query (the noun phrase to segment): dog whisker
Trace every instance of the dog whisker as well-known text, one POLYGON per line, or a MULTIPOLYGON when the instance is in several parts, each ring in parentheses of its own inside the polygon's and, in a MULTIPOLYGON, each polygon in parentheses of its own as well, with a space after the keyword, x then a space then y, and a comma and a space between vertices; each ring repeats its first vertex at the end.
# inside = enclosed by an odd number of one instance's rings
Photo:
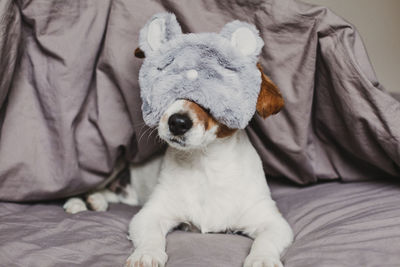
POLYGON ((152 135, 154 133, 157 131, 157 128, 153 128, 147 138, 147 142, 146 143, 150 142, 149 141, 149 139, 152 135))
POLYGON ((146 129, 145 129, 139 138, 138 142, 139 144, 141 140, 148 131, 152 129, 153 128, 148 128, 146 129))

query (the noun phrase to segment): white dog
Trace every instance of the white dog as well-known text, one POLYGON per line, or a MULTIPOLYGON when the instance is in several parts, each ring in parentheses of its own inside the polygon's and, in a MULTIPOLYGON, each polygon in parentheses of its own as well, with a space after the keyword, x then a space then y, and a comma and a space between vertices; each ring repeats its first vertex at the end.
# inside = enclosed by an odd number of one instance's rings
MULTIPOLYGON (((139 213, 135 215, 130 224, 129 233, 136 249, 127 261, 127 266, 133 267, 142 266, 164 266, 168 258, 165 252, 166 234, 181 223, 191 224, 204 233, 210 232, 239 231, 254 239, 251 251, 245 261, 244 266, 264 266, 273 267, 282 266, 279 255, 293 241, 291 228, 279 212, 270 195, 260 158, 243 130, 232 130, 214 120, 207 111, 195 103, 187 100, 177 100, 166 111, 160 120, 158 128, 159 136, 169 144, 161 166, 158 183, 149 199, 139 213)), ((278 102, 273 103, 269 90, 272 83, 263 74, 263 85, 257 105, 258 112, 266 117, 278 102)))
MULTIPOLYGON (((166 234, 182 223, 192 225, 203 233, 232 231, 244 233, 255 240, 244 264, 245 267, 282 267, 280 256, 283 250, 291 244, 293 236, 290 226, 282 216, 271 198, 260 158, 249 140, 245 131, 230 129, 219 123, 205 110, 195 103, 187 100, 177 100, 166 110, 159 123, 158 130, 159 136, 169 144, 164 157, 157 157, 145 165, 135 167, 131 169, 131 183, 128 188, 128 194, 120 196, 105 190, 89 195, 88 202, 93 209, 99 211, 106 210, 109 202, 121 202, 133 205, 146 204, 132 219, 129 228, 129 234, 136 251, 127 259, 126 266, 133 267, 145 267, 164 266, 167 261, 166 247, 166 234)), ((277 112, 284 105, 278 90, 266 76, 262 73, 263 81, 257 105, 257 112, 264 117, 277 112)), ((64 206, 67 211, 72 213, 87 209, 85 203, 81 199, 71 198, 64 206)))
MULTIPOLYGON (((163 266, 167 263, 166 244, 166 234, 182 223, 198 229, 201 233, 214 232, 241 232, 254 239, 251 250, 244 263, 244 267, 281 267, 280 254, 293 241, 291 228, 279 212, 270 195, 260 158, 243 130, 232 129, 217 121, 199 102, 211 102, 218 107, 220 101, 227 101, 229 108, 221 109, 217 116, 231 116, 226 122, 239 127, 253 115, 252 103, 256 104, 257 113, 264 118, 279 111, 283 105, 283 99, 277 87, 261 71, 261 88, 257 97, 259 77, 254 66, 264 43, 255 27, 249 24, 237 21, 225 25, 221 33, 183 34, 173 14, 166 13, 154 15, 140 32, 140 47, 146 59, 141 68, 139 78, 143 103, 142 109, 145 121, 158 125, 158 136, 170 144, 163 158, 158 157, 146 165, 133 168, 131 172, 131 183, 124 195, 117 195, 105 190, 90 194, 87 200, 93 210, 106 210, 109 202, 122 202, 133 205, 145 203, 143 208, 134 216, 129 227, 129 235, 136 249, 126 262, 127 267, 150 267, 163 266), (165 98, 174 93, 186 94, 188 86, 195 93, 198 103, 180 98, 171 104, 165 98), (242 119, 242 123, 232 124, 232 119, 242 119), (164 113, 160 108, 161 103, 168 105, 164 113), (220 93, 212 97, 215 88, 220 93)), ((65 204, 65 210, 72 213, 86 209, 85 202, 74 197, 65 204)))

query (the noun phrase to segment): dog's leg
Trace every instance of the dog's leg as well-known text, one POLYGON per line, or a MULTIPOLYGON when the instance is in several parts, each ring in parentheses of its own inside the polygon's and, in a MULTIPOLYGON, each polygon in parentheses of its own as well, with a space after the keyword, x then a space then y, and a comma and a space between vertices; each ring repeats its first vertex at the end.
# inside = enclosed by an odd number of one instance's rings
POLYGON ((246 232, 254 239, 254 241, 249 254, 245 260, 244 267, 283 267, 283 266, 280 260, 281 253, 291 244, 293 237, 291 228, 287 222, 278 211, 274 203, 271 200, 271 203, 266 202, 259 205, 246 214, 245 223, 248 227, 244 227, 246 232))
POLYGON ((108 203, 120 203, 121 201, 120 196, 114 192, 108 189, 104 189, 104 190, 99 191, 103 196, 108 203))
POLYGON ((169 231, 179 224, 177 221, 169 218, 163 210, 147 206, 146 206, 136 215, 135 215, 130 224, 129 233, 135 247, 135 250, 131 256, 126 261, 126 267, 163 267, 168 259, 167 255, 165 251, 166 241, 166 236, 169 231))
POLYGON ((138 193, 136 189, 132 184, 128 184, 125 188, 123 193, 119 195, 118 196, 120 202, 131 206, 137 206, 140 204, 139 201, 138 193))

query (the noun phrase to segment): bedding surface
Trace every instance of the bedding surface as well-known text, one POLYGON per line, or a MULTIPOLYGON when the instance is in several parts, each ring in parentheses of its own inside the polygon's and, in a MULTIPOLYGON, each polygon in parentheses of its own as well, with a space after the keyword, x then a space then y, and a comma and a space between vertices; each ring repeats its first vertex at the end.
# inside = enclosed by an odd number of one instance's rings
POLYGON ((256 25, 265 43, 260 60, 264 70, 281 89, 286 105, 280 113, 264 121, 256 115, 248 128, 249 135, 261 157, 268 176, 283 176, 299 184, 309 184, 321 180, 340 179, 350 181, 400 176, 400 103, 387 94, 375 75, 360 37, 354 27, 327 9, 290 0, 201 0, 197 1, 85 0, 69 1, 47 0, 1 0, 0 8, 0 201, 20 201, 47 200, 75 195, 92 189, 102 183, 110 174, 118 160, 137 162, 143 161, 163 147, 156 139, 156 130, 145 127, 142 118, 138 82, 138 70, 143 60, 134 57, 134 51, 138 44, 138 31, 153 14, 164 11, 174 12, 184 32, 217 32, 228 22, 239 19, 256 25))
MULTIPOLYGON (((294 229, 296 240, 283 257, 285 267, 337 267, 354 266, 373 267, 400 266, 400 208, 400 184, 396 182, 357 182, 344 184, 339 182, 329 182, 307 187, 301 187, 275 180, 269 182, 273 196, 281 211, 294 229)), ((103 212, 87 211, 73 215, 66 214, 59 203, 26 204, 0 203, 0 266, 14 267, 93 266, 100 267, 121 266, 132 251, 132 244, 127 238, 128 223, 139 208, 118 204, 111 205, 111 211, 103 212)), ((241 267, 252 243, 251 239, 240 235, 187 233, 178 231, 169 234, 167 239, 168 267, 241 267)))

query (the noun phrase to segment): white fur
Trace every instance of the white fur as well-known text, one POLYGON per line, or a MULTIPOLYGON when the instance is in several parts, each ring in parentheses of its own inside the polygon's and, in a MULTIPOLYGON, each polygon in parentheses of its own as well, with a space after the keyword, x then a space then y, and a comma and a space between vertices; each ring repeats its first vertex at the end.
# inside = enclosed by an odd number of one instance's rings
POLYGON ((84 211, 88 210, 87 209, 85 202, 82 199, 74 197, 75 198, 69 198, 65 203, 63 206, 63 207, 67 213, 74 214, 84 211))
POLYGON ((99 211, 106 211, 108 208, 108 202, 106 198, 103 193, 97 192, 96 193, 90 194, 87 199, 87 202, 90 206, 92 210, 99 211))
MULTIPOLYGON (((150 160, 145 163, 139 164, 131 165, 130 172, 131 182, 130 187, 125 191, 128 191, 128 195, 132 195, 136 194, 137 201, 137 205, 143 206, 147 201, 149 197, 153 191, 158 181, 161 166, 164 155, 161 154, 154 157, 150 160)), ((125 201, 124 203, 129 204, 125 201)))
POLYGON ((159 124, 159 135, 171 145, 166 152, 161 168, 158 183, 148 201, 130 223, 129 233, 135 247, 135 252, 127 259, 127 266, 131 267, 138 266, 164 266, 168 258, 165 252, 166 238, 167 233, 176 226, 184 222, 193 224, 200 229, 202 233, 227 231, 226 230, 240 231, 255 239, 250 252, 244 263, 245 267, 266 266, 270 267, 282 266, 280 259, 280 253, 292 242, 292 233, 291 228, 279 212, 274 202, 271 198, 259 156, 251 144, 245 132, 240 130, 230 137, 222 138, 216 138, 216 128, 206 131, 200 123, 187 132, 177 144, 168 130, 167 118, 174 113, 189 112, 191 118, 195 121, 197 116, 185 108, 184 100, 178 100, 167 109, 159 124))

